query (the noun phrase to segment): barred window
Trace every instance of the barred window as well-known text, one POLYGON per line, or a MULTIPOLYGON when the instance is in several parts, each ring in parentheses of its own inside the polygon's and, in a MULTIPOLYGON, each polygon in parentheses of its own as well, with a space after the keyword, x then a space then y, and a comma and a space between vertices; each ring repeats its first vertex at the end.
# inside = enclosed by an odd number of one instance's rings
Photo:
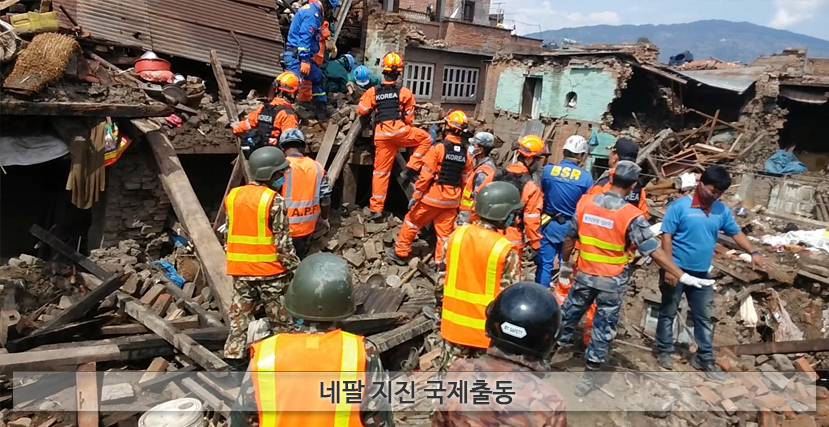
POLYGON ((461 99, 474 100, 476 96, 476 92, 479 72, 479 68, 472 68, 449 66, 444 66, 442 96, 445 99, 461 99))
POLYGON ((405 66, 403 79, 404 85, 412 91, 416 99, 430 99, 432 95, 432 89, 434 70, 434 64, 418 63, 409 62, 405 66))

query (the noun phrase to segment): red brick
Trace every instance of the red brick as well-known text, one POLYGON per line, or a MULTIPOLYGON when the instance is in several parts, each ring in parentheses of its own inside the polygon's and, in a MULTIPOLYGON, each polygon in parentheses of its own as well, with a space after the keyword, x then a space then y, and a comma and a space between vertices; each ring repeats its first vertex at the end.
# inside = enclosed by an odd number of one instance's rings
POLYGON ((725 399, 720 402, 720 405, 725 411, 728 415, 732 415, 738 411, 739 409, 733 402, 733 401, 729 399, 725 399))
POLYGON ((781 409, 786 419, 791 420, 796 418, 796 414, 794 412, 789 406, 785 405, 784 404, 781 408, 781 409))
POLYGON ((767 394, 767 395, 755 397, 752 402, 759 408, 764 409, 773 409, 784 405, 785 401, 783 397, 775 394, 767 394))
POLYGON ((722 399, 717 393, 710 389, 706 387, 702 386, 696 386, 695 388, 702 397, 709 402, 712 406, 716 406, 722 399))
POLYGON ((806 359, 802 357, 792 362, 796 370, 803 372, 806 374, 810 381, 816 381, 820 378, 815 372, 810 363, 806 359))
POLYGON ((724 347, 720 349, 719 348, 718 352, 721 356, 728 357, 734 360, 739 360, 739 359, 736 354, 732 352, 729 348, 724 347))
POLYGON ((738 386, 732 387, 724 390, 720 393, 723 399, 733 399, 747 396, 751 393, 745 386, 739 385, 738 386))
POLYGON ((766 411, 761 411, 758 419, 759 427, 776 427, 777 425, 775 418, 775 416, 772 412, 766 411))
POLYGON ((799 414, 795 419, 791 420, 786 420, 781 423, 781 427, 817 427, 816 420, 811 416, 807 414, 799 414))
POLYGON ((724 371, 731 371, 732 369, 732 362, 730 358, 724 356, 716 359, 716 364, 724 371))

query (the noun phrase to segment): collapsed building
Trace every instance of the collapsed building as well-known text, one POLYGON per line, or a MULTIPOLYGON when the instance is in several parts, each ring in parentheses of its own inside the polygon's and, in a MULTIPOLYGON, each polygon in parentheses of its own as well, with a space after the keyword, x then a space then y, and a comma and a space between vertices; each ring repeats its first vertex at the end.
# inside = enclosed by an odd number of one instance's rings
MULTIPOLYGON (((209 353, 222 349, 230 291, 218 229, 223 221, 222 200, 228 189, 245 181, 243 162, 228 123, 259 105, 279 65, 287 27, 300 2, 208 1, 182 5, 175 11, 149 0, 134 9, 90 0, 55 0, 48 3, 59 18, 65 34, 41 33, 26 43, 16 39, 13 60, 4 64, 0 157, 0 258, 0 342, 3 371, 38 370, 45 364, 67 364, 69 371, 94 359, 100 369, 164 370, 221 368, 214 359, 192 349, 201 346, 209 353), (144 51, 153 51, 186 79, 177 89, 140 81, 133 67, 144 51)), ((346 2, 339 18, 338 51, 351 53, 378 75, 381 56, 392 50, 402 53, 406 65, 402 80, 418 100, 417 126, 434 127, 451 108, 467 111, 478 129, 492 131, 500 142, 496 154, 501 165, 512 159, 512 143, 529 132, 544 137, 557 162, 565 139, 576 133, 590 140, 591 150, 585 166, 597 176, 607 168, 609 149, 618 137, 629 137, 641 144, 640 159, 655 221, 678 192, 673 180, 682 173, 699 173, 707 164, 724 163, 738 181, 728 199, 746 233, 771 242, 765 249, 775 266, 767 272, 755 272, 734 253, 733 243, 722 237, 714 262, 718 278, 715 344, 721 347, 723 370, 788 369, 788 357, 819 386, 826 375, 825 315, 829 272, 824 266, 828 253, 808 237, 829 226, 825 175, 828 162, 818 128, 826 114, 827 60, 809 58, 797 49, 761 58, 746 66, 724 66, 713 60, 674 68, 657 62, 657 47, 647 44, 576 46, 544 51, 539 40, 516 36, 489 13, 490 1, 438 1, 433 9, 416 1, 346 2), (802 174, 767 173, 764 162, 780 149, 790 148, 807 169, 802 174), (762 323, 741 318, 743 312, 762 315, 762 323)), ((313 249, 341 254, 353 268, 357 314, 345 328, 368 336, 378 346, 388 370, 432 370, 441 344, 431 312, 436 275, 424 262, 435 242, 426 232, 414 243, 414 261, 404 268, 385 261, 382 254, 400 230, 399 218, 378 224, 364 222, 373 160, 371 134, 359 126, 352 93, 332 96, 337 113, 325 124, 304 116, 300 126, 310 142, 310 154, 325 165, 335 187, 335 227, 315 241, 313 249)), ((829 425, 825 409, 826 390, 777 404, 780 390, 748 386, 752 394, 734 395, 702 383, 703 392, 688 391, 681 400, 703 401, 722 410, 624 415, 613 423, 644 425, 775 425, 829 425), (723 408, 725 399, 738 406, 761 403, 756 410, 723 408)), ((642 259, 627 297, 619 344, 610 358, 615 367, 640 371, 656 369, 648 355, 659 296, 655 268, 642 259)), ((232 403, 231 391, 203 378, 199 382, 154 380, 150 376, 135 385, 173 398, 192 393, 207 403, 218 424, 232 403)), ((386 209, 402 216, 412 189, 391 185, 386 209)), ((8 411, 11 389, 2 383, 3 422, 25 417, 44 418, 34 409, 8 411)), ((691 325, 687 321, 675 335, 681 344, 693 348, 691 325)), ((428 414, 408 415, 407 425, 429 424, 428 414)), ((525 261, 525 275, 532 277, 534 266, 525 261)), ((59 421, 75 425, 74 412, 59 421)), ((102 420, 106 426, 119 422, 111 415, 102 420)))

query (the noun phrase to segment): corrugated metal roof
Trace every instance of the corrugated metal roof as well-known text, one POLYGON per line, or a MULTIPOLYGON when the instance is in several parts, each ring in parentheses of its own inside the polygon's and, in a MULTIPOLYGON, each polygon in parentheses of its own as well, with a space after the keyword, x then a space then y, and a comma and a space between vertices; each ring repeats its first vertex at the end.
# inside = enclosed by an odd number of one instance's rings
MULTIPOLYGON (((208 62, 209 51, 215 48, 224 66, 235 68, 240 44, 242 53, 241 70, 271 76, 281 73, 280 58, 284 45, 276 15, 272 9, 267 9, 264 0, 182 0, 174 2, 159 0, 134 0, 127 2, 107 0, 54 0, 55 10, 61 5, 92 37, 126 45, 136 45, 157 52, 199 61, 208 62), (238 44, 232 35, 231 31, 237 36, 238 44)), ((68 25, 69 21, 60 13, 62 22, 68 25)))
POLYGON ((796 101, 805 103, 821 105, 829 101, 829 93, 825 89, 817 91, 802 89, 792 87, 780 86, 780 96, 796 101))
POLYGON ((678 73, 690 79, 706 85, 736 92, 741 94, 754 84, 757 79, 761 75, 766 71, 766 67, 746 67, 740 68, 706 70, 686 71, 675 71, 678 73))

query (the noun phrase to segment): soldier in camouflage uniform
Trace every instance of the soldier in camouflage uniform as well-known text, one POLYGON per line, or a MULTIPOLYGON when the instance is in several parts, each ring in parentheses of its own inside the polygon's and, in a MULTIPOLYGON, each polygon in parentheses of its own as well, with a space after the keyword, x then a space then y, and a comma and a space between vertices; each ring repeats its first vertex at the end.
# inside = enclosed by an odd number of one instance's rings
POLYGON ((501 407, 471 411, 460 408, 457 400, 447 399, 447 403, 437 405, 432 427, 509 426, 534 427, 567 427, 564 401, 555 389, 537 373, 547 371, 545 361, 552 351, 560 331, 561 314, 555 297, 543 286, 530 282, 519 282, 500 293, 488 307, 485 329, 491 343, 485 355, 479 358, 459 359, 450 366, 444 381, 456 381, 468 377, 468 372, 486 373, 487 387, 495 390, 498 380, 503 379, 515 394, 510 402, 501 407))
POLYGON ((562 255, 563 263, 560 270, 560 278, 569 278, 574 273, 569 261, 577 238, 581 244, 578 262, 578 271, 573 284, 562 306, 563 318, 563 331, 558 343, 561 347, 569 343, 577 325, 590 305, 595 301, 597 306, 593 324, 593 333, 585 354, 586 370, 575 390, 576 396, 584 396, 594 388, 595 374, 605 360, 615 335, 621 307, 630 277, 630 268, 626 251, 634 244, 643 256, 650 256, 661 267, 691 286, 710 286, 714 281, 695 278, 683 273, 660 247, 650 230, 650 226, 637 208, 626 202, 625 197, 638 181, 641 168, 633 162, 621 161, 617 165, 611 179, 611 188, 606 193, 583 197, 567 230, 562 255), (616 222, 627 222, 626 229, 615 226, 616 222), (616 236, 619 229, 624 229, 624 236, 616 236))
MULTIPOLYGON (((463 226, 457 229, 446 241, 440 263, 437 284, 435 291, 438 313, 442 309, 444 297, 444 286, 447 281, 447 257, 451 256, 452 251, 450 246, 454 240, 454 236, 466 227, 472 227, 472 230, 487 230, 501 235, 516 217, 518 213, 524 206, 520 199, 520 194, 515 186, 508 183, 499 182, 485 185, 477 196, 475 206, 475 213, 479 218, 471 225, 463 226)), ((476 347, 456 343, 445 337, 445 319, 441 329, 444 337, 441 356, 439 362, 439 368, 442 372, 456 359, 460 357, 476 357, 482 355, 486 352, 486 346, 476 347)), ((520 256, 514 247, 509 249, 504 260, 503 269, 496 294, 516 282, 520 280, 520 256)), ((480 271, 481 264, 486 269, 488 259, 477 259, 465 251, 461 251, 457 261, 457 272, 463 272, 480 271)), ((465 277, 457 280, 470 280, 465 277)))
MULTIPOLYGON (((254 424, 257 412, 263 411, 256 399, 255 388, 250 373, 261 369, 257 361, 267 360, 272 355, 267 354, 257 357, 256 352, 266 352, 265 341, 274 340, 281 336, 288 336, 290 340, 315 337, 314 343, 325 343, 324 338, 339 334, 364 341, 366 367, 357 367, 360 372, 365 371, 366 379, 358 416, 365 427, 394 427, 393 416, 388 400, 382 398, 382 388, 384 381, 388 381, 378 353, 370 341, 340 331, 339 322, 353 315, 355 309, 352 294, 352 279, 347 263, 340 257, 327 253, 316 253, 304 259, 299 266, 286 294, 285 307, 289 314, 300 321, 291 333, 284 333, 251 346, 252 360, 244 379, 230 418, 230 427, 246 427, 254 424)), ((268 371, 312 371, 302 364, 319 365, 318 361, 331 362, 339 366, 341 360, 329 361, 334 349, 314 348, 302 354, 283 354, 290 366, 268 366, 268 371), (317 358, 311 362, 308 358, 317 358)), ((326 412, 309 414, 293 413, 300 418, 296 425, 301 425, 302 416, 326 416, 326 412)), ((279 347, 274 343, 273 353, 279 354, 279 347)), ((291 408, 272 408, 276 413, 291 408)))
MULTIPOLYGON (((248 346, 247 339, 248 326, 259 304, 263 304, 269 319, 280 329, 287 329, 291 323, 290 317, 283 308, 283 297, 291 278, 291 273, 299 263, 291 238, 285 201, 279 194, 279 190, 284 182, 284 173, 290 166, 281 150, 275 147, 261 147, 252 153, 248 163, 256 182, 233 190, 227 197, 228 222, 224 227, 228 233, 226 252, 233 244, 234 225, 242 228, 246 224, 234 224, 234 221, 249 223, 251 227, 268 227, 273 236, 273 245, 276 249, 276 263, 245 262, 246 266, 240 267, 232 262, 239 257, 232 250, 228 252, 228 272, 233 278, 234 293, 229 313, 231 321, 229 333, 224 350, 224 357, 233 368, 242 368, 246 365, 245 358, 248 346), (232 206, 241 204, 237 191, 251 190, 247 187, 264 188, 273 193, 266 224, 255 224, 258 219, 242 216, 244 210, 257 212, 258 206, 232 206), (252 275, 238 274, 243 271, 248 272, 259 271, 266 272, 265 275, 252 275), (237 209, 242 210, 234 215, 232 212, 237 209), (271 269, 270 265, 276 265, 276 269, 271 269)), ((252 203, 261 203, 255 198, 249 198, 252 203)))

